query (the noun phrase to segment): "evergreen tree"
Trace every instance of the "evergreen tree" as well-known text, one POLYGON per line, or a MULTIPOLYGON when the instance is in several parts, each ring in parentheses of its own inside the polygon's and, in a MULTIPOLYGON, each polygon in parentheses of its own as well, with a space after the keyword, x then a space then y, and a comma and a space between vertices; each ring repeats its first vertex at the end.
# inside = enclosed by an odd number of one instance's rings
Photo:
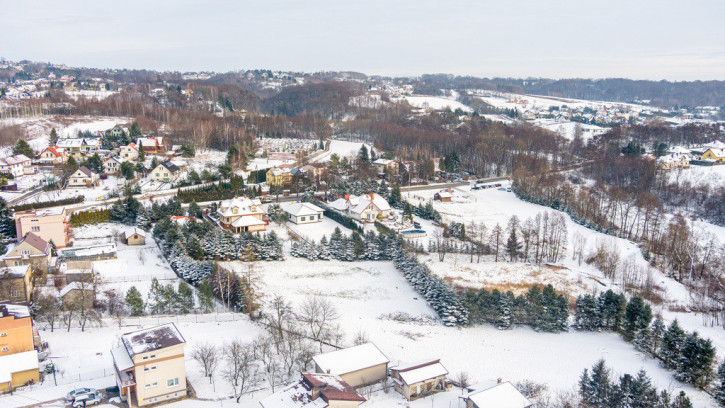
POLYGON ((138 148, 137 162, 142 163, 145 161, 145 152, 143 146, 143 142, 141 141, 139 141, 138 148))
POLYGON ((602 326, 610 330, 619 331, 624 320, 625 310, 627 305, 625 296, 622 294, 616 294, 611 289, 600 295, 599 300, 599 308, 602 320, 602 326))
POLYGON ((213 310, 213 302, 214 298, 213 291, 211 286, 206 279, 201 282, 198 288, 197 299, 198 299, 199 307, 203 312, 208 313, 213 310))
POLYGON ((670 325, 665 333, 664 333, 659 353, 663 359, 666 367, 673 369, 677 368, 681 348, 686 338, 686 333, 679 325, 678 321, 674 320, 670 325))
POLYGON ((179 304, 177 294, 171 283, 161 287, 161 304, 160 308, 162 313, 172 313, 177 310, 179 304))
POLYGON ((2 198, 0 198, 0 234, 5 237, 12 237, 16 236, 16 230, 13 215, 8 206, 6 201, 2 198))
POLYGON ((576 308, 575 325, 577 329, 592 331, 601 329, 602 323, 597 300, 592 295, 586 294, 577 298, 576 303, 576 308))
POLYGON ((512 263, 518 259, 518 257, 522 248, 522 244, 519 241, 517 237, 516 228, 512 228, 509 235, 506 246, 506 250, 512 263))
POLYGON ((164 310, 164 303, 163 294, 164 290, 157 279, 158 278, 153 278, 148 294, 147 306, 151 314, 161 314, 164 310))
POLYGON ((369 158, 368 150, 365 144, 363 144, 360 149, 358 153, 358 158, 361 162, 366 163, 368 163, 370 159, 369 158))
POLYGON ((649 351, 651 354, 655 354, 659 348, 662 343, 663 337, 666 330, 666 327, 663 321, 658 317, 653 323, 650 330, 649 351))
POLYGON ((189 216, 194 217, 198 219, 202 219, 202 213, 201 209, 198 204, 194 201, 193 201, 189 204, 188 211, 189 216))
POLYGON ((690 383, 702 388, 709 384, 713 371, 713 364, 715 356, 715 350, 710 339, 701 339, 696 331, 686 336, 681 348, 675 376, 678 380, 690 383))
POLYGON ((497 327, 500 329, 508 329, 512 327, 513 321, 512 316, 513 312, 514 294, 510 291, 505 292, 507 293, 502 294, 499 300, 498 307, 498 318, 497 327))
POLYGON ((127 291, 125 298, 125 302, 132 317, 133 316, 139 316, 143 315, 144 309, 144 304, 143 299, 140 292, 135 288, 137 287, 133 286, 127 291))
POLYGON ((651 307, 645 303, 641 297, 637 296, 633 296, 630 300, 625 309, 624 338, 628 341, 632 341, 638 331, 649 327, 652 317, 651 307))
POLYGON ((13 154, 16 155, 22 154, 31 159, 35 157, 35 152, 25 140, 19 139, 13 149, 13 154))
POLYGON ((57 144, 58 140, 58 136, 56 131, 55 128, 52 128, 50 132, 49 139, 49 146, 54 146, 57 144))
POLYGON ((192 236, 188 240, 186 249, 188 256, 195 260, 202 260, 205 258, 205 254, 197 238, 192 236))
POLYGON ((725 405, 725 359, 720 365, 717 372, 717 380, 715 388, 715 398, 719 401, 721 405, 725 405))

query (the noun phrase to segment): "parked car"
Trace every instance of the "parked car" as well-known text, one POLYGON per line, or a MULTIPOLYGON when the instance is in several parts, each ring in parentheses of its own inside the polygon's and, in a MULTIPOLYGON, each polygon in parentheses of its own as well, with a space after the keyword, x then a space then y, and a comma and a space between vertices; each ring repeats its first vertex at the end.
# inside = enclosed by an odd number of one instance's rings
POLYGON ((100 393, 96 392, 92 392, 84 394, 77 395, 71 405, 72 408, 77 408, 89 406, 98 404, 102 401, 102 397, 100 393))
POLYGON ((74 401, 78 396, 92 393, 96 393, 96 389, 90 388, 77 388, 79 389, 75 389, 68 393, 66 397, 66 401, 71 402, 69 401, 74 401))

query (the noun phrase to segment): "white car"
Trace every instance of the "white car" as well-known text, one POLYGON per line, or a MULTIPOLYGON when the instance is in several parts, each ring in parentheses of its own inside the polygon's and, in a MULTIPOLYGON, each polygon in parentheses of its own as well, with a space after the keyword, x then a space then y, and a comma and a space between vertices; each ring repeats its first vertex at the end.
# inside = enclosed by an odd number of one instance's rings
POLYGON ((77 395, 71 405, 72 408, 78 408, 90 406, 99 404, 102 400, 100 393, 96 392, 88 393, 77 395))
POLYGON ((88 388, 79 388, 74 390, 73 390, 67 394, 66 399, 66 401, 70 402, 75 400, 78 396, 96 392, 96 389, 88 388))

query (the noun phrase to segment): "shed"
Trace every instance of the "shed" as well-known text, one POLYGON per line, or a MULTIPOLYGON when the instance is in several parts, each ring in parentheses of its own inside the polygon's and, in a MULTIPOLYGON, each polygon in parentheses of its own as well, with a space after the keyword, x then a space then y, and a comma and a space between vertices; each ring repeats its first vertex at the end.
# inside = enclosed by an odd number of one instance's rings
POLYGON ((315 356, 313 360, 318 373, 334 374, 339 376, 347 383, 353 387, 358 387, 373 384, 386 379, 388 374, 388 369, 389 359, 372 343, 366 343, 357 346, 315 356))
POLYGON ((121 233, 121 239, 125 244, 130 245, 145 245, 146 232, 137 227, 133 227, 121 233))
POLYGON ((391 368, 391 377, 393 378, 395 389, 403 395, 408 401, 413 400, 446 390, 446 385, 448 370, 441 364, 439 359, 432 359, 418 362, 404 366, 395 367, 391 368))

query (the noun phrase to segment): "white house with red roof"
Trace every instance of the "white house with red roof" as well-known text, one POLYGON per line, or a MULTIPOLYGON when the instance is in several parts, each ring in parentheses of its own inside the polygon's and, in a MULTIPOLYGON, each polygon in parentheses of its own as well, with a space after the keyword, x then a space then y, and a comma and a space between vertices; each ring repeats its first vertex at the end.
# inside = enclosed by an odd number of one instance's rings
POLYGON ((131 143, 127 145, 120 148, 119 157, 123 159, 132 160, 137 160, 139 153, 138 147, 135 143, 131 143))
POLYGON ((38 156, 41 163, 60 164, 67 162, 69 155, 68 151, 65 148, 57 146, 50 146, 43 150, 38 156))

